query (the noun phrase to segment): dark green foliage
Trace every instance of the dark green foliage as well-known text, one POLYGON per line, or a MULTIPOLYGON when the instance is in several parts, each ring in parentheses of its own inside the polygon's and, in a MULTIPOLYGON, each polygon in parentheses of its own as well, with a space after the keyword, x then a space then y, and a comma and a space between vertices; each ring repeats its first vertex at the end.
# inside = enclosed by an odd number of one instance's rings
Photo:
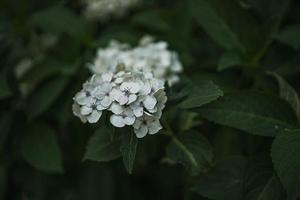
POLYGON ((103 161, 110 161, 116 159, 120 156, 120 152, 119 148, 120 144, 120 139, 116 139, 111 137, 110 132, 111 130, 102 127, 94 133, 94 134, 90 139, 87 145, 87 149, 85 154, 84 156, 84 160, 103 161))
POLYGON ((113 200, 117 199, 144 200, 168 199, 177 200, 296 200, 300 198, 300 31, 300 4, 298 0, 146 0, 120 18, 110 18, 103 22, 87 20, 83 15, 82 1, 28 0, 19 1, 1 0, 0 5, 0 199, 49 200, 113 200), (72 112, 73 97, 90 75, 86 63, 92 63, 98 48, 104 47, 113 39, 135 45, 143 35, 152 35, 159 41, 167 41, 170 49, 177 52, 184 67, 179 83, 171 87, 166 86, 168 100, 161 119, 162 131, 137 140, 131 127, 120 129, 110 126, 109 117, 104 111, 99 124, 82 123, 72 112))
POLYGON ((36 125, 31 130, 30 128, 24 137, 21 146, 21 153, 24 159, 33 166, 38 169, 43 171, 50 172, 56 172, 61 173, 63 172, 62 159, 60 149, 56 139, 55 133, 49 127, 42 125, 36 125))

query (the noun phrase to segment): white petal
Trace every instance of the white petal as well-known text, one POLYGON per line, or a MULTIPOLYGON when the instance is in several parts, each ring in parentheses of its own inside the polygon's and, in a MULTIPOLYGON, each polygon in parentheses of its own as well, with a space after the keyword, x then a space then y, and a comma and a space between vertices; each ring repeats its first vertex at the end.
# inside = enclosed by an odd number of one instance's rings
POLYGON ((106 82, 102 84, 101 87, 104 93, 105 92, 107 94, 112 90, 112 86, 111 83, 106 82))
POLYGON ((101 111, 93 110, 93 112, 89 115, 87 117, 88 122, 92 123, 96 123, 100 118, 102 114, 102 112, 101 111))
POLYGON ((75 96, 74 98, 76 102, 77 101, 80 99, 85 98, 86 98, 86 93, 81 91, 82 92, 78 92, 75 96))
POLYGON ((111 124, 115 126, 115 127, 119 127, 120 128, 125 126, 125 124, 124 120, 122 116, 114 115, 113 114, 110 118, 110 120, 111 124))
POLYGON ((142 126, 138 129, 134 129, 134 131, 136 135, 137 138, 142 138, 147 135, 148 130, 147 126, 142 126))
POLYGON ((129 89, 130 89, 130 83, 126 82, 124 82, 120 85, 120 89, 121 91, 125 91, 129 89))
POLYGON ((115 100, 119 99, 117 98, 123 93, 121 91, 114 88, 114 90, 113 88, 109 94, 109 96, 115 100))
POLYGON ((124 110, 123 114, 126 116, 130 117, 134 117, 134 114, 131 108, 129 107, 128 107, 124 110))
POLYGON ((135 129, 139 129, 141 127, 142 123, 143 122, 139 119, 137 119, 137 121, 136 119, 133 125, 133 126, 135 129))
POLYGON ((75 97, 75 101, 80 105, 89 105, 92 101, 92 97, 87 97, 85 92, 81 92, 77 93, 75 97))
POLYGON ((101 100, 102 99, 103 99, 106 94, 106 93, 103 89, 103 88, 99 86, 95 88, 91 93, 92 95, 101 100))
POLYGON ((135 94, 130 94, 132 95, 129 95, 127 104, 129 104, 135 101, 136 101, 137 97, 135 94))
POLYGON ((118 97, 117 101, 121 104, 119 105, 125 105, 128 101, 129 100, 127 96, 123 94, 122 94, 118 97))
POLYGON ((96 109, 100 111, 102 111, 108 108, 103 106, 104 105, 98 104, 100 105, 97 105, 96 109))
POLYGON ((148 126, 149 132, 149 134, 154 134, 158 132, 162 129, 162 127, 159 121, 157 120, 155 121, 154 122, 149 124, 148 126))
POLYGON ((152 96, 146 96, 145 101, 144 99, 143 103, 146 109, 153 109, 155 106, 157 102, 156 98, 152 96))
POLYGON ((116 103, 113 103, 110 108, 110 109, 113 113, 119 115, 117 114, 121 114, 124 110, 122 106, 116 103))
POLYGON ((82 106, 80 109, 80 113, 83 115, 87 115, 91 113, 93 109, 90 107, 86 106, 82 106))
POLYGON ((74 103, 72 106, 73 114, 78 117, 79 117, 82 122, 85 123, 87 122, 85 121, 87 121, 85 116, 81 115, 80 110, 80 106, 78 104, 74 103))
POLYGON ((132 107, 134 115, 137 117, 141 117, 143 114, 143 107, 137 106, 133 106, 135 107, 132 107))
POLYGON ((136 118, 134 117, 125 117, 124 120, 125 124, 128 125, 133 125, 134 123, 136 118))
POLYGON ((113 74, 109 72, 110 73, 106 73, 102 74, 102 77, 103 81, 108 82, 110 82, 112 80, 113 74))
POLYGON ((120 78, 116 78, 114 82, 118 84, 122 83, 123 82, 123 78, 119 77, 120 78))
POLYGON ((103 100, 101 101, 101 105, 105 107, 109 107, 113 101, 112 98, 108 97, 110 96, 105 96, 103 100))
POLYGON ((153 113, 157 112, 158 108, 157 110, 157 107, 152 108, 154 109, 148 109, 149 113, 153 113))
POLYGON ((140 88, 140 85, 137 83, 134 82, 130 84, 130 90, 129 91, 134 94, 138 92, 139 92, 140 88))
POLYGON ((150 93, 151 91, 151 87, 149 83, 148 82, 144 84, 143 85, 140 90, 140 94, 142 95, 146 95, 150 93))
POLYGON ((103 81, 101 76, 97 74, 98 75, 93 75, 91 79, 91 82, 94 84, 98 85, 102 83, 103 81))

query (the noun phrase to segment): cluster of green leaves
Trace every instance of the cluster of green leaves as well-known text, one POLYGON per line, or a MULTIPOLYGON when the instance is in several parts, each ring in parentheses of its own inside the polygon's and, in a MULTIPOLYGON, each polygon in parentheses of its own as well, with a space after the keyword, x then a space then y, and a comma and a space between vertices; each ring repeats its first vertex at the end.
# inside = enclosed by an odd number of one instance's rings
POLYGON ((0 131, 0 199, 37 199, 41 200, 56 199, 155 199, 276 200, 295 200, 300 198, 300 66, 300 15, 300 2, 288 0, 206 0, 169 1, 150 0, 133 9, 121 19, 111 19, 105 23, 89 22, 81 16, 82 7, 79 1, 58 2, 51 0, 35 3, 31 0, 26 0, 17 5, 7 0, 0 3, 0 131), (167 90, 168 101, 161 120, 163 128, 158 134, 138 140, 130 128, 118 129, 108 124, 108 116, 103 115, 99 124, 82 124, 72 113, 72 98, 89 75, 86 63, 91 62, 98 47, 107 45, 109 40, 114 39, 135 45, 144 34, 149 34, 169 43, 171 49, 177 51, 184 66, 181 82, 167 90), (25 67, 29 59, 31 67, 25 67))

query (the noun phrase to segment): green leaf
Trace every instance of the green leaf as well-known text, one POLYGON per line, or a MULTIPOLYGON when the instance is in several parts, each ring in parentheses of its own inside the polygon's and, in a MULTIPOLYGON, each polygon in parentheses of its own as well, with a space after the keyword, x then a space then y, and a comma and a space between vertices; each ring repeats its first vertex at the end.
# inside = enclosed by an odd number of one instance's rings
POLYGON ((53 34, 60 34, 65 33, 69 35, 70 36, 80 39, 87 37, 87 28, 80 17, 73 13, 70 9, 60 6, 54 6, 52 7, 51 7, 33 14, 32 18, 32 22, 37 26, 46 31, 53 34))
POLYGON ((272 158, 274 165, 274 167, 279 177, 287 192, 287 200, 294 200, 300 197, 300 166, 300 129, 297 130, 292 130, 282 131, 275 139, 272 146, 271 153, 272 158))
POLYGON ((168 23, 163 18, 163 13, 159 11, 153 10, 149 11, 144 11, 133 16, 132 21, 133 24, 141 26, 147 28, 149 28, 149 30, 155 30, 159 31, 164 32, 168 31, 170 28, 168 23))
POLYGON ((7 112, 5 115, 0 116, 0 128, 1 132, 0 137, 0 152, 3 151, 4 145, 11 129, 12 127, 14 114, 13 111, 4 111, 7 112))
POLYGON ((298 50, 300 46, 300 36, 299 38, 300 32, 300 25, 298 24, 296 25, 292 25, 287 27, 281 31, 279 33, 276 38, 282 43, 287 45, 290 46, 296 50, 298 50))
POLYGON ((55 101, 63 91, 68 83, 68 79, 65 77, 59 76, 57 77, 52 79, 47 82, 40 87, 36 89, 30 97, 29 96, 28 102, 27 111, 31 119, 36 117, 38 116, 48 109, 55 101))
POLYGON ((1 70, 0 73, 0 100, 4 99, 5 98, 10 97, 12 94, 12 92, 8 85, 6 75, 6 70, 1 70))
POLYGON ((7 191, 8 186, 7 175, 7 169, 2 165, 0 165, 0 197, 1 199, 5 199, 7 191))
POLYGON ((257 64, 262 57, 266 52, 268 48, 272 43, 275 37, 278 33, 278 30, 285 15, 289 9, 290 4, 290 0, 250 0, 248 1, 247 1, 249 8, 250 8, 256 11, 260 18, 261 22, 261 29, 258 36, 261 35, 263 39, 263 41, 255 55, 253 59, 253 62, 257 64))
POLYGON ((90 160, 102 162, 105 162, 117 159, 120 155, 120 140, 111 138, 110 132, 112 131, 107 128, 101 127, 103 128, 98 129, 90 139, 87 145, 85 154, 83 160, 90 160))
POLYGON ((233 200, 239 200, 243 199, 250 200, 281 200, 284 192, 276 176, 273 175, 271 161, 268 155, 263 154, 249 159, 239 156, 231 157, 224 161, 220 162, 210 171, 202 177, 191 190, 203 196, 211 199, 220 200, 228 199, 233 200))
POLYGON ((221 59, 218 64, 218 70, 221 71, 228 68, 243 64, 243 62, 244 62, 242 58, 237 52, 233 51, 230 51, 226 52, 222 55, 221 59))
POLYGON ((212 148, 210 144, 203 135, 197 132, 192 131, 181 134, 177 137, 172 135, 172 141, 167 147, 167 156, 173 160, 184 165, 194 175, 199 174, 197 173, 206 171, 212 165, 213 159, 213 153, 212 148))
POLYGON ((134 133, 132 132, 128 132, 123 134, 122 140, 120 148, 121 153, 123 158, 123 162, 127 171, 131 174, 133 170, 136 153, 138 144, 138 140, 134 133))
POLYGON ((239 200, 243 199, 243 175, 245 167, 247 164, 247 160, 242 157, 235 157, 225 161, 225 162, 218 165, 211 171, 204 176, 192 189, 195 192, 199 194, 208 198, 219 200, 229 199, 232 200, 239 200))
POLYGON ((280 76, 277 74, 272 72, 268 72, 268 74, 272 76, 277 80, 279 87, 279 94, 281 98, 285 100, 291 105, 295 112, 298 118, 298 119, 300 123, 300 100, 298 95, 294 88, 285 80, 280 76))
POLYGON ((252 193, 248 194, 246 199, 249 200, 280 200, 285 199, 285 192, 281 184, 279 178, 274 175, 270 177, 266 184, 261 187, 259 187, 251 192, 252 193))
POLYGON ((274 136, 278 133, 285 129, 294 127, 296 117, 295 117, 294 113, 288 104, 284 101, 280 99, 273 96, 264 95, 259 93, 251 93, 239 93, 231 95, 225 96, 216 101, 201 107, 197 109, 197 112, 201 114, 201 116, 211 121, 227 126, 239 129, 252 134, 264 136, 274 136))
POLYGON ((60 149, 53 130, 49 127, 45 125, 36 125, 26 133, 22 142, 21 153, 24 159, 30 164, 37 169, 42 171, 56 173, 63 173, 62 158, 60 149))
POLYGON ((223 95, 223 93, 221 89, 211 81, 202 81, 196 84, 196 86, 192 86, 185 89, 185 93, 189 94, 187 98, 180 104, 180 107, 187 109, 190 109, 200 107, 203 105, 213 101, 217 99, 221 96, 223 95))
POLYGON ((192 7, 192 10, 193 14, 197 21, 210 36, 219 44, 227 50, 231 50, 235 49, 240 51, 241 52, 245 52, 245 49, 243 45, 239 39, 236 33, 231 30, 231 29, 225 21, 217 12, 213 6, 211 5, 211 1, 203 0, 195 0, 190 2, 192 7))

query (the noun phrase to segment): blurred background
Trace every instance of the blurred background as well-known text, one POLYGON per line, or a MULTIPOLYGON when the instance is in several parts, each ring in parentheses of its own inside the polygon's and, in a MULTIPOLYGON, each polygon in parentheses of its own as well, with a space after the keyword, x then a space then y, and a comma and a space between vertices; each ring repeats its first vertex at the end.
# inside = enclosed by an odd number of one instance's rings
MULTIPOLYGON (((82 161, 88 139, 98 129, 99 125, 82 124, 72 113, 73 96, 81 89, 82 83, 91 75, 86 64, 93 62, 98 47, 104 47, 113 39, 133 45, 137 44, 142 36, 151 35, 158 41, 168 41, 170 49, 177 52, 184 67, 182 78, 198 82, 202 80, 214 80, 224 91, 245 90, 252 88, 273 92, 277 86, 258 71, 275 71, 289 80, 296 90, 300 92, 300 53, 300 2, 284 0, 214 0, 209 2, 216 13, 239 38, 248 53, 240 57, 231 35, 224 33, 224 28, 201 3, 191 0, 84 0, 80 1, 74 0, 57 1, 53 0, 0 0, 0 169, 0 199, 45 200, 91 200, 136 199, 140 200, 161 199, 207 199, 190 191, 190 187, 199 177, 190 176, 182 166, 176 165, 165 157, 165 147, 170 139, 160 134, 140 140, 134 172, 131 176, 126 172, 121 159, 106 163, 82 161), (211 28, 209 24, 218 24, 211 28)), ((271 142, 267 139, 254 136, 241 137, 239 131, 207 123, 190 113, 176 111, 176 102, 168 105, 167 117, 174 130, 181 130, 192 127, 197 130, 201 130, 212 143, 217 161, 229 155, 240 155, 247 156, 266 149, 271 142)))

